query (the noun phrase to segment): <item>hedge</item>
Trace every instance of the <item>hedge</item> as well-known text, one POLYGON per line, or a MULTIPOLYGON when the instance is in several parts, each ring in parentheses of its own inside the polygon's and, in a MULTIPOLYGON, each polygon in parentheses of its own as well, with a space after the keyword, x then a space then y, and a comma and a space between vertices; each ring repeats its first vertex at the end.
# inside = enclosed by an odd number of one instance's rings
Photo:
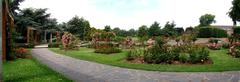
POLYGON ((201 28, 199 29, 198 38, 210 38, 211 37, 216 38, 220 38, 227 37, 228 36, 227 31, 226 31, 222 29, 211 27, 203 27, 205 28, 201 28))
POLYGON ((240 26, 236 27, 233 28, 233 33, 236 34, 240 34, 240 26))

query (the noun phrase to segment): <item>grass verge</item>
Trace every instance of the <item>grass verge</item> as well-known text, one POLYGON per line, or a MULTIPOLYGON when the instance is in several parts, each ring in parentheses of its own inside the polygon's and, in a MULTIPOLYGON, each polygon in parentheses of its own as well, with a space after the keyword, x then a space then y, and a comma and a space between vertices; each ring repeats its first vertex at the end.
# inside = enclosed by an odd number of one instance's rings
POLYGON ((80 48, 80 50, 76 51, 67 51, 61 50, 57 48, 50 48, 50 50, 56 53, 62 54, 68 56, 79 59, 84 60, 96 62, 104 64, 110 65, 127 68, 135 69, 148 70, 153 71, 172 72, 212 72, 229 71, 233 71, 240 70, 240 58, 234 58, 231 56, 226 54, 227 52, 227 50, 226 49, 213 51, 211 49, 210 53, 210 57, 213 61, 214 63, 210 65, 173 65, 165 64, 167 65, 159 64, 142 64, 130 63, 126 61, 125 62, 126 51, 119 53, 107 55, 103 54, 94 53, 94 49, 86 48, 80 48))
POLYGON ((33 59, 18 59, 14 61, 8 61, 3 63, 3 78, 4 82, 72 82, 72 81, 66 78, 60 74, 48 68, 44 65, 42 65, 37 61, 33 59))

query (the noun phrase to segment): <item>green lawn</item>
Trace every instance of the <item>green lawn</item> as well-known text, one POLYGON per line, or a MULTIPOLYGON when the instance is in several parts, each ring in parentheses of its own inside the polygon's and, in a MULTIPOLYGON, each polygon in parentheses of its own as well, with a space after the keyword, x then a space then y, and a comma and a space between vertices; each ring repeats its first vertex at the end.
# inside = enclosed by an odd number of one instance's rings
POLYGON ((159 71, 182 72, 207 72, 211 71, 215 72, 220 71, 229 71, 240 70, 240 58, 234 58, 226 54, 228 50, 224 50, 210 51, 210 58, 213 60, 214 64, 210 65, 169 65, 151 64, 137 64, 126 62, 125 59, 124 59, 127 52, 125 51, 124 51, 121 53, 113 54, 109 55, 94 53, 94 49, 84 48, 80 48, 80 50, 78 51, 68 51, 66 52, 57 48, 50 48, 50 50, 60 54, 64 54, 64 55, 79 59, 84 60, 96 62, 120 67, 136 69, 148 70, 155 71, 159 71))
POLYGON ((3 78, 4 82, 71 82, 73 81, 69 80, 60 74, 50 69, 43 65, 42 65, 35 60, 33 59, 16 59, 18 60, 5 62, 3 64, 3 78))

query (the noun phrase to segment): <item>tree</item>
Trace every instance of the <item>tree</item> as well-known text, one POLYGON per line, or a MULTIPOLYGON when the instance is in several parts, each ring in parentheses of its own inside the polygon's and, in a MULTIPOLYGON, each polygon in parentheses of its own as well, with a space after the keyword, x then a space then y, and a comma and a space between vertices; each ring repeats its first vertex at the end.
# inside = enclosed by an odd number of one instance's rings
POLYGON ((128 36, 133 36, 133 37, 137 35, 137 33, 135 29, 130 29, 128 32, 128 36))
POLYGON ((13 15, 17 15, 17 11, 21 11, 19 7, 20 3, 24 1, 25 0, 12 0, 12 2, 10 2, 9 6, 10 4, 10 11, 14 12, 13 13, 13 15))
POLYGON ((175 28, 176 34, 179 36, 183 34, 184 33, 184 29, 181 27, 177 28, 175 28))
POLYGON ((176 36, 177 34, 175 29, 173 28, 177 25, 173 22, 171 23, 169 22, 167 22, 164 27, 163 30, 163 34, 166 36, 176 36))
POLYGON ((83 18, 78 18, 80 17, 77 16, 73 17, 69 22, 68 20, 67 27, 67 31, 75 35, 82 40, 84 39, 84 35, 89 34, 87 32, 89 31, 90 25, 88 21, 83 18))
POLYGON ((204 14, 206 15, 202 15, 199 19, 200 23, 199 27, 207 26, 211 26, 209 25, 216 22, 215 19, 215 15, 209 14, 204 14))
POLYGON ((159 23, 155 21, 150 27, 148 31, 148 35, 151 36, 159 36, 160 34, 160 28, 159 23))
POLYGON ((148 34, 148 30, 147 26, 143 25, 140 27, 139 28, 137 36, 141 38, 147 36, 148 34))
POLYGON ((104 28, 104 31, 109 32, 111 31, 111 29, 110 25, 106 25, 104 28))
POLYGON ((120 28, 119 27, 115 27, 112 31, 118 36, 120 35, 120 28))
POLYGON ((39 9, 27 8, 22 10, 20 10, 22 11, 18 13, 15 17, 15 26, 17 26, 16 29, 17 32, 20 33, 21 36, 25 36, 26 35, 27 27, 29 26, 36 27, 34 28, 41 30, 45 30, 49 28, 47 27, 51 27, 48 25, 52 25, 48 23, 53 19, 48 18, 51 16, 49 15, 51 14, 47 13, 46 12, 47 9, 39 9))
POLYGON ((231 7, 229 13, 228 11, 228 16, 232 19, 234 27, 235 26, 237 25, 237 21, 240 21, 240 7, 239 3, 240 5, 240 0, 233 0, 232 3, 233 6, 231 7))

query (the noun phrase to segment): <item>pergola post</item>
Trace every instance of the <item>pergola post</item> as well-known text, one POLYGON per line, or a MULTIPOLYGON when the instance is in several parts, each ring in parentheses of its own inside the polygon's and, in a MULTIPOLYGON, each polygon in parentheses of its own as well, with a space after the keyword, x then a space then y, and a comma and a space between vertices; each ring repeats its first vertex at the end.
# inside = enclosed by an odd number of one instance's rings
POLYGON ((2 47, 3 49, 2 42, 2 30, 3 32, 2 27, 3 23, 1 22, 3 22, 2 17, 3 14, 1 13, 3 12, 2 8, 3 4, 2 6, 3 2, 4 1, 1 1, 0 6, 0 12, 1 10, 0 15, 0 33, 1 31, 0 36, 0 53, 1 51, 0 56, 0 82, 4 81, 2 79, 2 47))
POLYGON ((45 29, 44 32, 44 43, 47 43, 47 33, 45 29))
POLYGON ((2 18, 1 16, 2 20, 2 46, 1 44, 2 48, 2 60, 5 61, 6 59, 6 50, 7 52, 6 47, 6 32, 7 34, 6 30, 7 24, 6 26, 7 22, 7 17, 6 6, 5 2, 6 4, 5 0, 4 0, 0 3, 2 4, 1 8, 2 6, 2 13, 1 11, 2 16, 1 14, 2 18))
POLYGON ((52 32, 50 32, 50 43, 52 43, 52 32))

